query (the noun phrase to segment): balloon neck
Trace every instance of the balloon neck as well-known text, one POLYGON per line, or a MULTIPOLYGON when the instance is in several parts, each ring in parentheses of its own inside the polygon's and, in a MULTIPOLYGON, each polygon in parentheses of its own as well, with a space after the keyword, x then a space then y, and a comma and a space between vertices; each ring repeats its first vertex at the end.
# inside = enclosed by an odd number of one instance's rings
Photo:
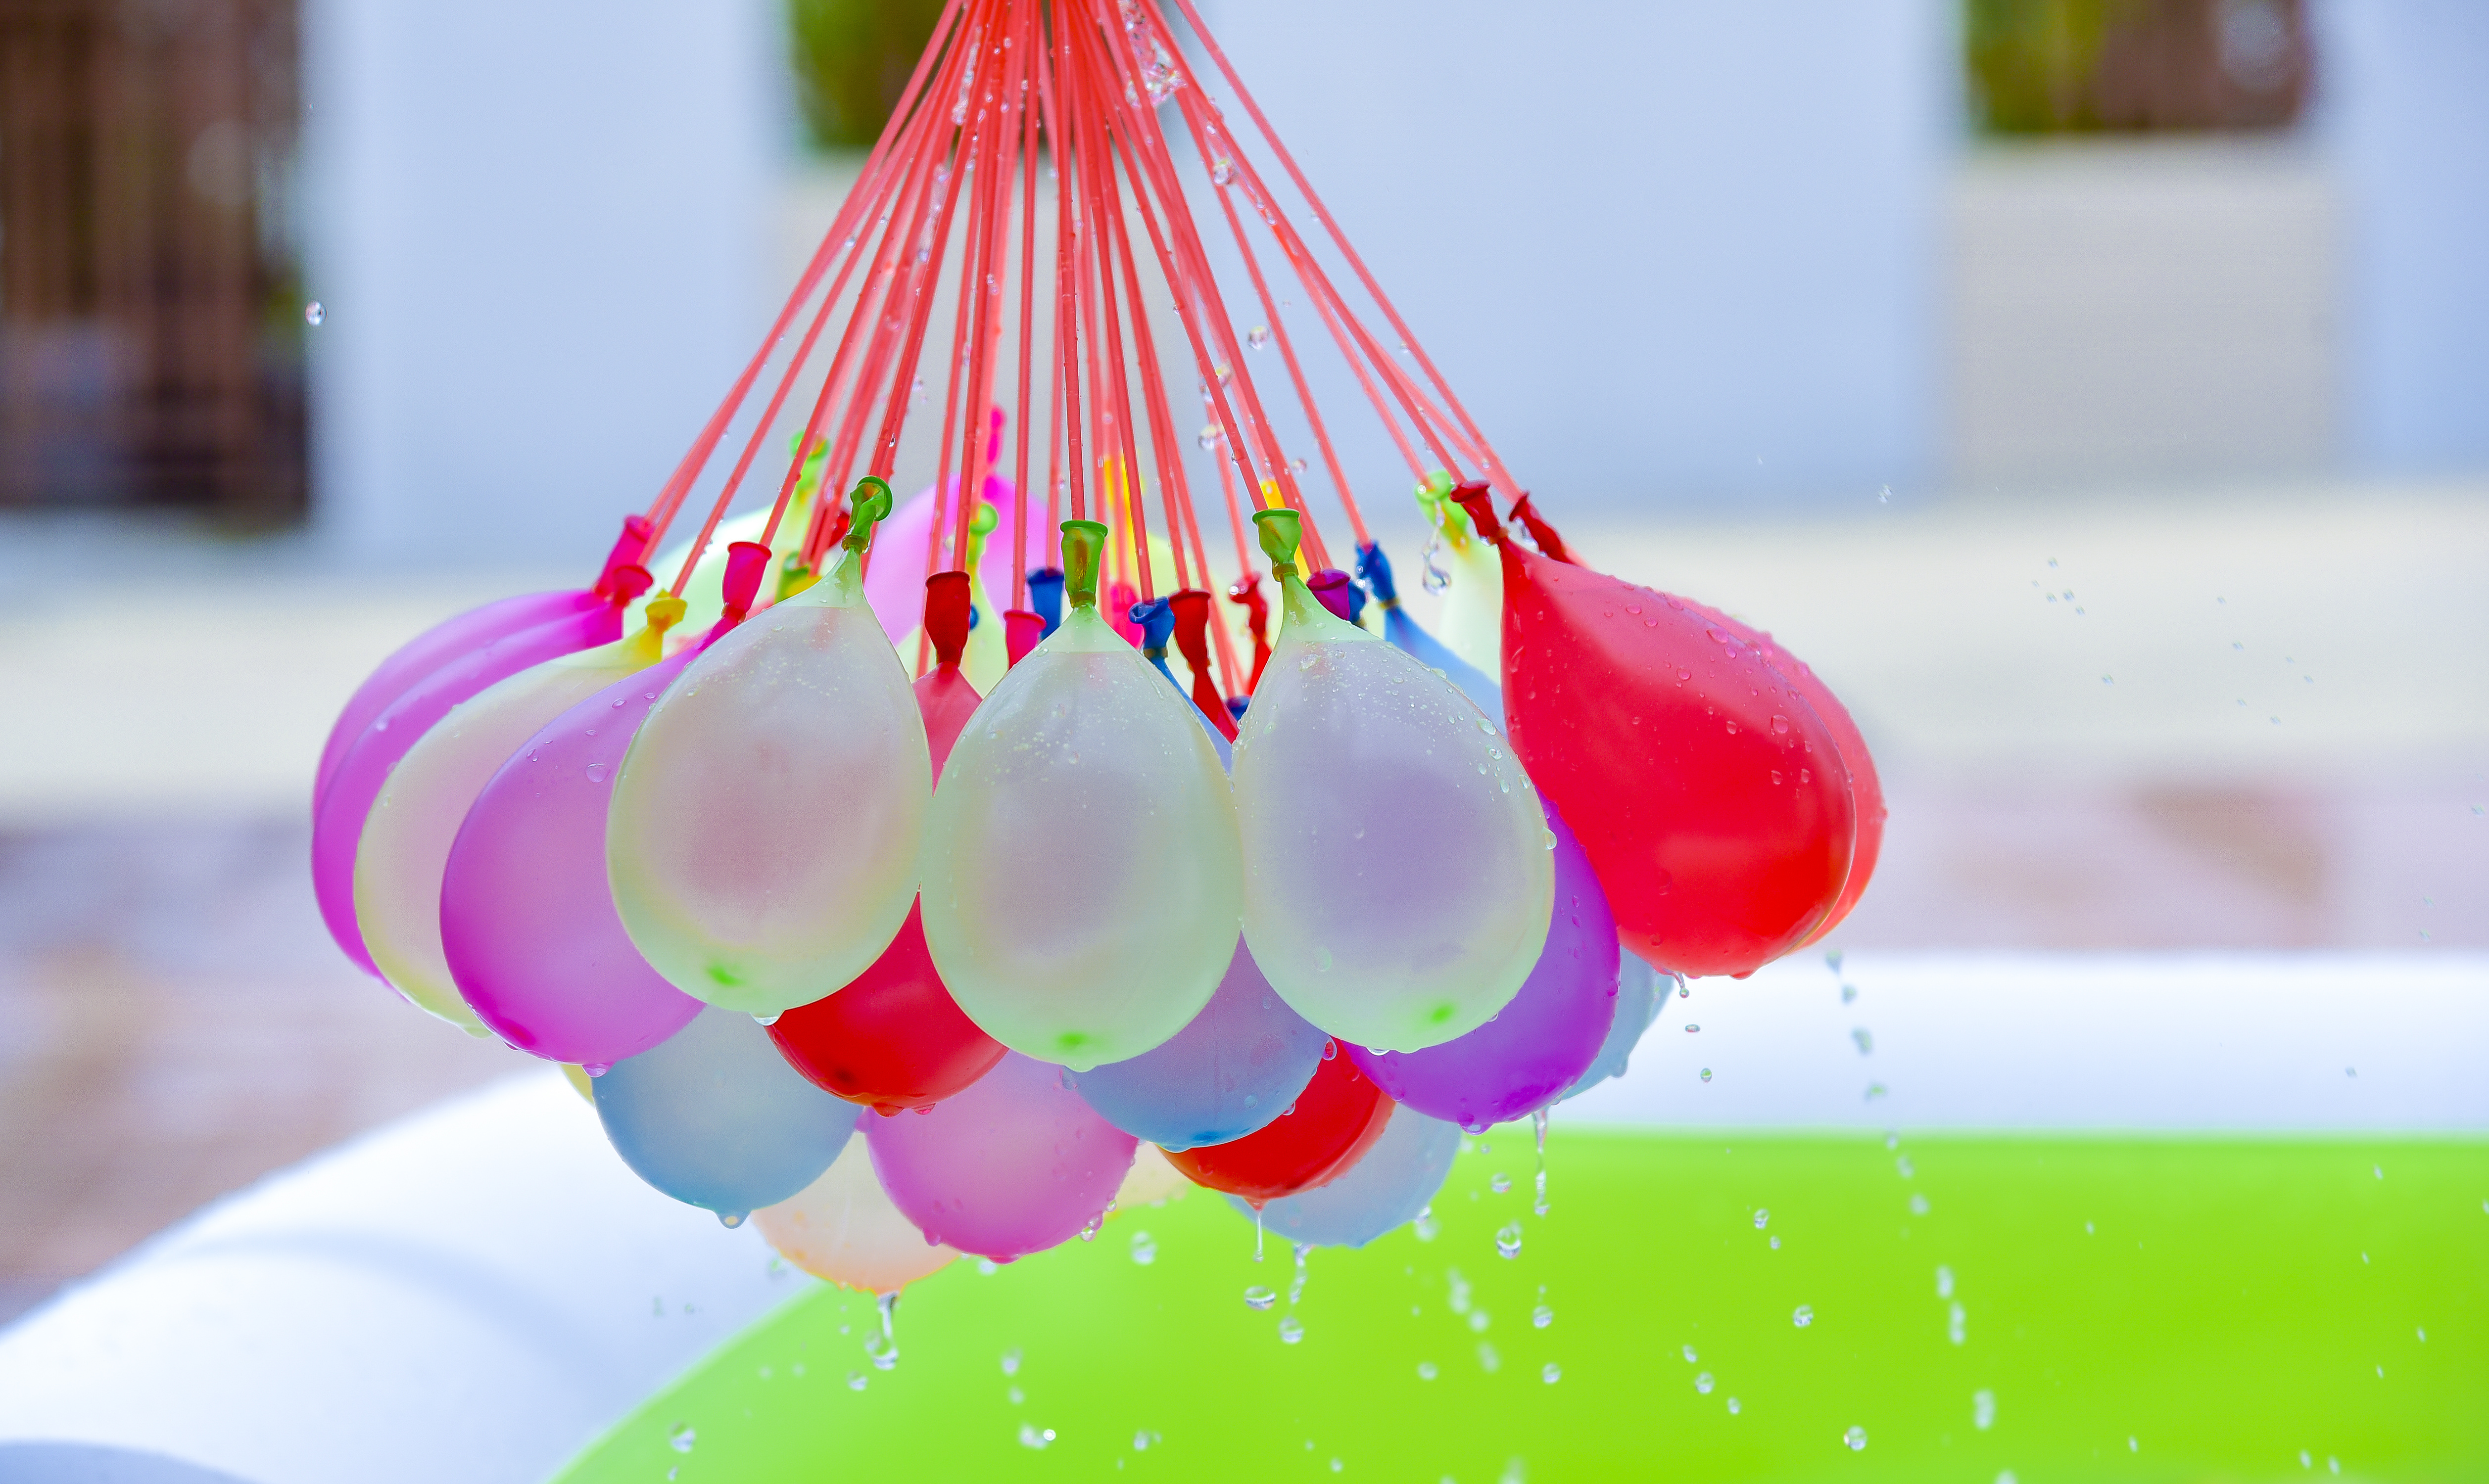
POLYGON ((1026 574, 1026 585, 1031 613, 1040 620, 1040 639, 1052 633, 1061 622, 1064 574, 1056 568, 1038 568, 1026 574))
POLYGON ((1256 510, 1252 516, 1261 549, 1272 563, 1273 576, 1284 585, 1298 579, 1300 570, 1295 558, 1302 541, 1302 516, 1288 507, 1256 510))
POLYGON ((1097 603, 1100 567, 1109 528, 1100 522, 1071 519, 1061 525, 1065 596, 1074 610, 1095 610, 1097 603))
POLYGON ((758 542, 738 541, 730 545, 727 567, 721 585, 725 618, 738 624, 749 613, 757 597, 771 556, 770 548, 758 542))
POLYGON ((965 572, 938 572, 928 579, 924 622, 939 668, 955 669, 959 665, 969 634, 972 603, 971 584, 965 572))
POLYGON ((1483 481, 1471 481, 1459 485, 1449 496, 1469 517, 1478 534, 1488 541, 1502 545, 1504 538, 1501 524, 1492 507, 1489 485, 1483 481))
POLYGON ((662 657, 664 636, 684 617, 688 606, 683 598, 665 591, 650 599, 644 611, 644 626, 628 640, 631 658, 642 668, 654 663, 662 657))
POLYGON ((980 568, 989 535, 999 524, 999 514, 992 504, 979 500, 968 527, 968 540, 964 570, 973 574, 980 568))
POLYGON ((1378 604, 1388 611, 1398 607, 1396 585, 1389 561, 1377 543, 1369 542, 1359 548, 1357 559, 1358 575, 1378 604))
POLYGON ((879 524, 887 518, 894 504, 889 485, 877 476, 862 476, 848 496, 849 522, 839 542, 840 554, 816 580, 823 591, 820 601, 823 606, 854 607, 863 601, 864 567, 879 524))
POLYGON ((622 531, 608 556, 593 588, 597 595, 615 602, 629 602, 650 586, 650 578, 644 566, 653 528, 646 516, 635 514, 624 519, 622 531), (638 573, 636 587, 626 586, 627 579, 623 574, 638 573))

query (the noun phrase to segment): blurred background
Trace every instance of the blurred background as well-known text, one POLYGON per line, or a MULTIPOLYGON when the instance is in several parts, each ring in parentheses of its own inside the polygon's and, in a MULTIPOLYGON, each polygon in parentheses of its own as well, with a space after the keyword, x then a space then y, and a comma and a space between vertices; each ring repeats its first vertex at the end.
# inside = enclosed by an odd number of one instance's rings
MULTIPOLYGON (((1885 862, 1839 947, 2067 950, 2489 947, 2489 9, 2462 0, 1556 0, 1522 11, 1478 0, 1220 0, 1205 14, 1352 236, 1538 499, 1595 564, 1713 602, 1774 631, 1844 695, 1876 751, 1892 805, 1885 862)), ((372 5, 346 0, 0 0, 0 1320, 256 1175, 519 1063, 397 1004, 327 943, 307 889, 308 776, 334 709, 379 658, 440 616, 522 586, 577 585, 692 439, 833 214, 940 8, 925 0, 372 5)), ((1368 496, 1404 572, 1422 543, 1414 504, 1368 496)), ((1343 455, 1389 489, 1388 444, 1344 427, 1343 455)), ((1354 406, 1354 386, 1315 372, 1325 405, 1354 406)))

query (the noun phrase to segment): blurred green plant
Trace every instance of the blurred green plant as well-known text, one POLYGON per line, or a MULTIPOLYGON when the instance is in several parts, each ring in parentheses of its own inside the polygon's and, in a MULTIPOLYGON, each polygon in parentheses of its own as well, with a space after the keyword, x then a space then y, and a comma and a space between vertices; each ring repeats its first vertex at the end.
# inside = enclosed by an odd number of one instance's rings
POLYGON ((2285 127, 2295 122, 2305 99, 2310 71, 2310 42, 2303 0, 1964 0, 1964 45, 1972 122, 1985 133, 2014 135, 2108 131, 2254 129, 2285 127))
POLYGON ((868 148, 877 140, 943 11, 942 0, 787 0, 798 98, 813 142, 821 149, 868 148))

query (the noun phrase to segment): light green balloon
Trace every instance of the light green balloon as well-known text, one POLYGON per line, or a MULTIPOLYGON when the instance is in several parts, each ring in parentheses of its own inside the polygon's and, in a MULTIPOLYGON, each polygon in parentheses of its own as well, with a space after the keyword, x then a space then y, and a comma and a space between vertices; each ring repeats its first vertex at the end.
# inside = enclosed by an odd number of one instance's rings
POLYGON ((955 1000, 988 1035, 1026 1055, 1081 1070, 1146 1052, 1175 1035, 1206 1005, 1232 957, 1241 916, 1242 873, 1234 805, 1218 759, 1183 697, 1095 611, 1095 539, 1104 528, 1078 521, 1066 524, 1068 614, 1058 630, 1009 671, 973 717, 945 764, 929 829, 922 915, 931 956, 955 1000))
POLYGON ((607 862, 615 906, 634 944, 654 968, 683 991, 719 1007, 763 1016, 818 999, 847 985, 892 942, 915 896, 932 774, 925 730, 906 672, 863 594, 859 563, 872 525, 863 515, 823 581, 747 618, 691 664, 648 712, 617 772, 607 830, 607 862))
POLYGON ((1492 679, 1502 676, 1501 648, 1503 586, 1501 557, 1495 547, 1477 536, 1466 511, 1448 498, 1450 479, 1441 475, 1418 490, 1420 506, 1441 536, 1442 546, 1436 554, 1449 581, 1444 591, 1438 637, 1462 660, 1492 679))
POLYGON ((1331 1035, 1377 1049, 1412 1050, 1447 1042, 1483 1024, 1514 996, 1544 948, 1554 899, 1553 840, 1529 779, 1502 734, 1458 688, 1395 646, 1327 613, 1294 573, 1294 511, 1256 513, 1280 580, 1284 625, 1236 740, 1233 784, 1245 865, 1244 934, 1257 964, 1294 1010, 1331 1035))

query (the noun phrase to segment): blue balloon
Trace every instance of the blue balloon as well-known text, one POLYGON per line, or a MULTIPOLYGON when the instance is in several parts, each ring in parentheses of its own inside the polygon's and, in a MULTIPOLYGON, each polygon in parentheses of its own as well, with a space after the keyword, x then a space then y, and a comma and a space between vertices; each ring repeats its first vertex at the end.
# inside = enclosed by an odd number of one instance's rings
POLYGON ((1399 601, 1388 560, 1376 543, 1359 548, 1358 562, 1359 575, 1385 609, 1384 638, 1425 666, 1438 671, 1459 688, 1487 718, 1502 727, 1503 708, 1498 680, 1481 673, 1416 623, 1399 601))
POLYGON ((1095 1111, 1119 1129, 1174 1151, 1225 1143, 1259 1129, 1286 1110, 1311 1081, 1330 1039, 1279 999, 1241 941, 1227 971, 1207 1006, 1172 1039, 1142 1055, 1072 1075, 1075 1089, 1095 1111))
MULTIPOLYGON (((1358 1247, 1418 1216, 1444 1185, 1462 1134, 1455 1126, 1395 1104, 1383 1135, 1353 1167, 1328 1184, 1301 1193, 1270 1201, 1262 1209, 1264 1229, 1300 1244, 1358 1247)), ((1248 1203, 1230 1195, 1229 1202, 1247 1218, 1254 1213, 1248 1203)))
POLYGON ((679 1201, 712 1210, 731 1227, 752 1211, 794 1196, 828 1169, 855 1130, 861 1109, 815 1087, 783 1060, 764 1028, 748 1015, 706 1006, 685 1028, 645 1053, 617 1062, 592 1083, 595 1104, 609 1140, 629 1167, 651 1186, 679 1201))
POLYGON ((1667 1001, 1665 990, 1651 966, 1629 951, 1620 955, 1621 964, 1613 1022, 1606 1038, 1588 1070, 1558 1100, 1569 1099, 1600 1082, 1624 1075, 1630 1056, 1648 1027, 1656 1023, 1667 1001))

